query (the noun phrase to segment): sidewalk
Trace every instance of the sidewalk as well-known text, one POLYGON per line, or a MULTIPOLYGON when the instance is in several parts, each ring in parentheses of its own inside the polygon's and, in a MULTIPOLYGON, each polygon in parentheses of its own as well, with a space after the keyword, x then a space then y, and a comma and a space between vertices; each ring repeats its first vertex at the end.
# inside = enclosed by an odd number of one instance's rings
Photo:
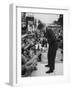
POLYGON ((55 63, 55 68, 54 72, 50 74, 48 74, 44 73, 48 70, 50 69, 44 66, 47 65, 39 62, 38 61, 37 70, 32 72, 31 76, 45 76, 58 75, 63 75, 63 63, 55 63))
POLYGON ((53 73, 48 74, 44 73, 49 70, 49 68, 44 66, 46 65, 48 61, 47 60, 47 56, 46 58, 47 54, 48 53, 43 53, 42 60, 42 62, 38 62, 37 66, 37 70, 32 72, 31 76, 45 76, 58 75, 63 75, 63 64, 64 63, 60 62, 61 57, 60 48, 57 52, 56 56, 55 69, 53 73))

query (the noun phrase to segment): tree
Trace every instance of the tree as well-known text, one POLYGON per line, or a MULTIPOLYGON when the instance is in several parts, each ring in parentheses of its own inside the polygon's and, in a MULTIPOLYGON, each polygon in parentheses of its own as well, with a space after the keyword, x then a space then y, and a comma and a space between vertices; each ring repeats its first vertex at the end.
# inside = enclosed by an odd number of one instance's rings
POLYGON ((44 25, 39 19, 38 24, 38 29, 41 30, 44 26, 44 25))
POLYGON ((62 27, 63 25, 63 14, 60 14, 58 21, 58 22, 62 27))

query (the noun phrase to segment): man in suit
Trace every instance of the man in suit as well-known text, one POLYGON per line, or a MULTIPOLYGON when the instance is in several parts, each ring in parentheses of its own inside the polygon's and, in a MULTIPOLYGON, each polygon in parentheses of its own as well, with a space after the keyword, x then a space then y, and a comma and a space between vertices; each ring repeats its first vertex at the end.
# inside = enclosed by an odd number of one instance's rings
POLYGON ((44 66, 46 67, 49 67, 50 68, 49 71, 45 72, 48 73, 52 73, 54 71, 55 67, 55 60, 57 48, 57 42, 56 37, 54 33, 51 29, 46 28, 45 36, 47 39, 47 41, 49 45, 48 54, 47 53, 48 60, 48 64, 44 66))

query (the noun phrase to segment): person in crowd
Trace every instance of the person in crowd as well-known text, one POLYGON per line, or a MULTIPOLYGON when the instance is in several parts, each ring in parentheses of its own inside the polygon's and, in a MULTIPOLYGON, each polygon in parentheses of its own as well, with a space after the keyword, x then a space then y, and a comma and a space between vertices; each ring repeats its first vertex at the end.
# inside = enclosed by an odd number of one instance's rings
POLYGON ((47 41, 49 45, 48 54, 47 53, 48 60, 48 64, 44 66, 46 67, 49 67, 50 68, 49 71, 45 72, 48 73, 52 73, 54 71, 55 67, 55 59, 57 48, 57 42, 56 37, 54 33, 51 29, 46 28, 45 36, 47 39, 47 41))

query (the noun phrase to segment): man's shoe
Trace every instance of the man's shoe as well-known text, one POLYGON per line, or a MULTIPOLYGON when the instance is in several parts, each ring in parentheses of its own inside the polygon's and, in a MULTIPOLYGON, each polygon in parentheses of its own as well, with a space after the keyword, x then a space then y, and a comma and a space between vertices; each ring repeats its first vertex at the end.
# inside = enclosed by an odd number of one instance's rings
POLYGON ((49 67, 49 65, 45 65, 45 67, 49 67))
POLYGON ((53 70, 50 70, 45 73, 53 73, 53 70))

